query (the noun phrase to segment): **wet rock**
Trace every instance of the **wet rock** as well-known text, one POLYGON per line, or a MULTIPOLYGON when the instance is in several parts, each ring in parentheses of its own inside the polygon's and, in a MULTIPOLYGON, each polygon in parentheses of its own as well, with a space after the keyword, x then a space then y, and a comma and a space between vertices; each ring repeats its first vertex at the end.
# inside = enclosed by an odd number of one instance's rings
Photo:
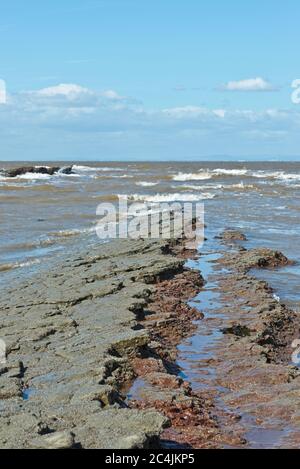
POLYGON ((226 230, 220 235, 215 238, 220 239, 226 242, 233 241, 247 241, 247 239, 246 235, 241 232, 237 230, 227 229, 229 230, 226 230))
POLYGON ((52 434, 39 437, 34 439, 29 442, 29 447, 36 449, 60 450, 67 449, 72 449, 75 444, 75 438, 74 434, 68 431, 64 431, 62 432, 56 432, 52 434))
POLYGON ((52 176, 57 173, 68 175, 74 174, 73 166, 67 166, 61 167, 53 166, 49 167, 43 166, 22 166, 24 167, 13 168, 6 170, 0 170, 0 176, 8 178, 14 178, 23 175, 27 173, 38 174, 43 174, 52 176))
POLYGON ((233 255, 231 254, 224 256, 223 262, 226 264, 231 266, 237 270, 246 272, 253 268, 274 268, 291 264, 292 263, 285 255, 278 251, 265 248, 260 248, 256 249, 252 249, 247 251, 241 251, 238 253, 233 255))
POLYGON ((14 363, 11 363, 6 367, 5 372, 6 373, 5 378, 20 378, 23 376, 24 370, 24 366, 22 362, 20 361, 18 361, 14 363))
POLYGON ((126 355, 128 356, 132 355, 136 355, 138 351, 141 351, 143 347, 145 347, 149 341, 149 337, 146 331, 134 332, 133 330, 131 333, 127 333, 125 337, 118 340, 113 343, 110 350, 112 354, 116 354, 122 356, 126 355))
POLYGON ((239 324, 237 324, 230 327, 222 329, 223 334, 229 334, 234 335, 238 337, 247 337, 251 336, 251 331, 247 326, 239 324))
MULTIPOLYGON (((167 250, 165 242, 137 240, 133 242, 113 242, 82 253, 57 266, 52 272, 43 272, 15 288, 8 285, 1 293, 1 306, 4 312, 1 321, 1 334, 8 344, 8 364, 0 376, 0 391, 4 389, 5 401, 4 412, 0 414, 0 447, 42 447, 71 445, 70 430, 76 435, 75 442, 85 448, 147 448, 159 445, 158 440, 163 431, 163 438, 197 447, 215 447, 224 444, 242 445, 241 431, 230 436, 230 431, 221 431, 219 422, 223 419, 230 428, 235 417, 218 414, 213 402, 213 394, 195 395, 187 384, 176 377, 180 370, 175 363, 178 344, 198 327, 193 321, 202 319, 203 314, 185 303, 201 291, 204 282, 199 273, 185 269, 182 259, 177 260, 172 242, 167 250), (124 408, 123 387, 135 376, 141 376, 147 384, 145 400, 130 404, 131 408, 124 408), (24 402, 21 398, 21 384, 36 391, 24 402), (24 365, 20 368, 15 366, 21 356, 24 365), (172 429, 164 430, 170 419, 173 424, 172 429)), ((223 259, 232 270, 221 286, 224 303, 231 311, 231 321, 223 326, 232 329, 233 334, 224 334, 221 351, 219 385, 233 390, 227 404, 248 406, 267 403, 273 386, 285 386, 281 400, 290 419, 297 402, 297 373, 285 372, 285 365, 289 363, 292 351, 287 346, 295 335, 295 316, 275 300, 269 286, 246 273, 252 266, 275 267, 288 262, 284 256, 268 250, 253 250, 229 255, 223 259), (251 336, 245 333, 249 328, 251 336)))
POLYGON ((76 435, 80 442, 83 448, 125 449, 146 449, 158 444, 158 439, 163 430, 169 425, 168 419, 157 412, 153 411, 140 411, 132 409, 109 409, 101 412, 101 415, 95 415, 88 417, 84 426, 76 430, 76 435))
MULTIPOLYGON (((146 240, 113 242, 87 250, 58 264, 52 271, 42 271, 17 285, 8 285, 2 290, 0 308, 6 313, 1 316, 1 336, 7 345, 7 363, 0 372, 0 395, 5 401, 5 415, 0 412, 0 447, 20 448, 70 444, 60 440, 56 444, 53 438, 63 432, 75 431, 77 441, 86 447, 127 447, 147 447, 158 439, 165 418, 160 416, 150 417, 131 408, 110 420, 105 412, 112 409, 123 410, 125 403, 120 391, 126 383, 134 377, 133 361, 150 355, 149 343, 152 339, 148 331, 138 324, 138 320, 148 315, 158 283, 151 286, 146 285, 147 277, 155 277, 155 283, 166 276, 173 277, 183 272, 183 262, 175 257, 173 253, 163 253, 164 241, 146 240), (122 432, 118 432, 121 419, 125 419, 122 432), (24 389, 28 391, 24 400, 21 393, 24 389)), ((182 313, 182 323, 188 331, 188 320, 183 317, 188 308, 179 297, 183 287, 188 291, 196 291, 198 287, 194 285, 195 274, 185 283, 182 278, 171 294, 178 297, 173 303, 182 313)), ((162 359, 158 368, 148 362, 152 371, 164 371, 162 359)))
POLYGON ((83 406, 86 402, 91 401, 99 402, 101 408, 105 408, 113 405, 117 403, 121 404, 122 399, 120 395, 113 386, 107 385, 108 384, 99 386, 98 383, 84 385, 74 394, 71 400, 71 404, 80 404, 80 402, 83 406))
POLYGON ((1 407, 0 420, 0 447, 6 449, 16 449, 21 447, 23 448, 28 447, 28 439, 38 437, 40 421, 34 413, 27 413, 20 407, 20 399, 14 399, 5 401, 5 407, 1 407))
MULTIPOLYGON (((299 337, 299 319, 294 313, 274 299, 272 290, 268 284, 247 273, 250 268, 273 268, 290 263, 282 253, 263 248, 249 251, 236 249, 234 244, 234 249, 218 261, 221 268, 225 263, 229 268, 227 272, 222 274, 219 288, 223 306, 218 312, 222 318, 218 323, 218 328, 226 322, 222 330, 224 335, 215 348, 215 357, 211 360, 217 382, 203 379, 199 386, 209 384, 209 391, 195 394, 186 382, 176 379, 177 371, 174 366, 178 342, 192 331, 190 320, 193 313, 182 300, 197 293, 190 286, 185 272, 177 274, 171 279, 159 283, 148 307, 149 311, 142 320, 142 325, 149 330, 151 339, 149 349, 153 348, 157 360, 165 366, 163 370, 153 363, 148 365, 149 358, 141 359, 134 370, 139 376, 132 390, 132 405, 139 409, 154 408, 170 419, 172 426, 163 433, 162 438, 169 446, 171 442, 182 448, 186 445, 195 448, 243 447, 247 445, 246 433, 250 431, 268 437, 268 430, 272 436, 272 424, 291 443, 291 421, 296 422, 296 410, 299 406, 299 395, 296 391, 298 372, 288 366, 291 359, 293 337, 299 337), (220 387, 226 404, 226 410, 213 405, 212 395, 220 396, 220 387), (240 412, 245 414, 246 418, 242 420, 240 412), (248 421, 249 411, 253 420, 248 421)), ((202 377, 210 366, 209 361, 199 360, 202 377)), ((299 433, 293 439, 295 448, 299 443, 299 433)), ((287 443, 282 438, 281 445, 287 448, 287 443)))
POLYGON ((3 177, 12 178, 29 173, 38 174, 36 173, 43 174, 52 175, 60 170, 60 167, 46 167, 40 166, 42 167, 30 166, 22 166, 24 167, 14 168, 10 169, 1 171, 1 176, 3 177))
POLYGON ((208 448, 217 446, 217 442, 243 444, 238 435, 230 436, 220 430, 211 398, 203 397, 192 392, 191 388, 189 383, 178 377, 179 370, 175 363, 178 350, 177 346, 183 338, 190 335, 197 327, 193 321, 203 319, 203 314, 196 309, 187 305, 186 301, 193 298, 202 289, 204 281, 199 272, 185 270, 176 274, 172 279, 163 281, 156 285, 156 289, 148 306, 148 314, 141 320, 141 324, 148 329, 150 335, 149 350, 154 356, 132 360, 132 365, 135 373, 138 377, 129 392, 131 397, 130 404, 138 409, 156 409, 169 419, 172 425, 170 429, 165 430, 161 438, 169 442, 173 442, 178 447, 208 448))
POLYGON ((182 386, 183 382, 183 380, 182 379, 164 372, 164 373, 159 372, 155 372, 153 373, 149 373, 147 376, 147 381, 148 381, 154 386, 156 386, 162 389, 178 389, 182 386))
POLYGON ((65 166, 61 168, 57 171, 61 174, 69 175, 74 174, 73 167, 74 166, 65 166))
POLYGON ((184 262, 179 260, 170 260, 167 266, 165 263, 163 266, 156 265, 152 267, 145 272, 143 272, 136 277, 131 278, 135 281, 142 281, 148 284, 156 284, 166 279, 170 279, 171 278, 180 271, 183 271, 184 262))
POLYGON ((297 415, 299 407, 299 393, 295 392, 299 379, 297 371, 290 364, 293 351, 291 345, 294 338, 299 337, 300 331, 299 315, 274 298, 274 292, 268 284, 254 277, 255 271, 250 275, 248 271, 252 268, 274 268, 290 264, 289 260, 280 252, 262 248, 238 253, 235 247, 232 252, 226 253, 219 263, 229 268, 226 274, 219 280, 219 289, 222 301, 229 306, 223 306, 225 327, 223 327, 224 337, 215 351, 215 362, 214 369, 217 375, 217 384, 225 389, 222 398, 227 408, 245 415, 245 421, 241 420, 240 431, 249 437, 252 446, 259 445, 265 448, 299 448, 300 433, 293 421, 293 416, 297 415))
POLYGON ((145 376, 149 374, 150 373, 157 372, 161 372, 165 371, 165 369, 162 360, 153 358, 149 357, 151 358, 134 358, 132 361, 132 366, 134 371, 136 375, 141 376, 145 376))
POLYGON ((151 407, 164 414, 173 425, 162 433, 162 441, 169 445, 172 441, 176 447, 183 448, 217 448, 222 440, 226 444, 232 444, 233 442, 237 445, 245 444, 238 435, 222 434, 217 421, 213 414, 214 408, 209 400, 195 393, 183 393, 178 390, 173 392, 172 398, 168 398, 168 394, 166 391, 165 396, 157 394, 159 398, 155 400, 150 399, 140 400, 135 402, 136 407, 140 409, 151 407))
POLYGON ((194 322, 203 318, 203 314, 198 309, 190 307, 186 302, 189 299, 194 298, 203 286, 204 281, 202 277, 198 272, 190 270, 185 270, 176 274, 172 279, 163 281, 157 285, 155 293, 152 297, 152 301, 149 305, 149 314, 143 323, 150 332, 150 337, 152 342, 160 343, 159 348, 164 357, 176 355, 176 347, 183 338, 191 334, 197 327, 194 322))
POLYGON ((16 397, 20 397, 22 396, 22 392, 21 385, 19 379, 15 378, 11 378, 7 377, 4 375, 0 381, 0 399, 10 399, 16 397))

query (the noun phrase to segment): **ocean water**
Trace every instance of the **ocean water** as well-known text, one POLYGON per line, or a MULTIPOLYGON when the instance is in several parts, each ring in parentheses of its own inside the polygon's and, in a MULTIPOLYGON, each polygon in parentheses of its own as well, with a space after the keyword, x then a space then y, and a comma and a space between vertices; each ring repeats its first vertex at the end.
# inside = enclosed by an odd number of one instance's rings
MULTIPOLYGON (((16 178, 0 178, 1 223, 0 228, 0 283, 11 282, 45 268, 51 268, 57 257, 68 256, 82 248, 98 245, 101 241, 97 238, 95 230, 97 221, 96 208, 102 202, 117 202, 119 196, 129 196, 131 201, 144 202, 203 201, 205 208, 205 219, 210 235, 216 235, 226 227, 241 229, 248 237, 247 247, 264 246, 283 251, 288 257, 296 261, 295 265, 276 271, 263 271, 258 274, 271 282, 278 296, 293 307, 299 308, 300 296, 299 246, 300 232, 300 163, 177 163, 75 163, 73 175, 57 174, 53 176, 28 173, 16 178)), ((19 167, 20 163, 0 163, 2 168, 19 167)), ((54 163, 60 167, 67 163, 54 163)))

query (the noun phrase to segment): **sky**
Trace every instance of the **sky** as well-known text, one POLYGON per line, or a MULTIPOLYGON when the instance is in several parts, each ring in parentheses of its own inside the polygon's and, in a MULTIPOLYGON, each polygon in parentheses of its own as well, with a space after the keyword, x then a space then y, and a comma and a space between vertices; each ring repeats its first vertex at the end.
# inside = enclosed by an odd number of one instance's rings
POLYGON ((277 2, 273 0, 157 0, 41 0, 2 0, 0 20, 0 160, 176 160, 231 159, 300 160, 300 80, 299 57, 300 31, 300 0, 277 2))

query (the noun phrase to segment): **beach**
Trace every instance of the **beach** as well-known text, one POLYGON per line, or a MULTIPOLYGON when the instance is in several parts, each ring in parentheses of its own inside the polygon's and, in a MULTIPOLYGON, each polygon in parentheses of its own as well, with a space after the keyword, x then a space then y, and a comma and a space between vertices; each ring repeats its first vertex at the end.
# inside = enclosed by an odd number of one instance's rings
MULTIPOLYGON (((5 173, 0 172, 1 229, 0 234, 0 272, 6 272, 5 276, 1 275, 0 281, 14 281, 14 277, 19 278, 53 265, 67 253, 67 257, 87 247, 101 243, 95 232, 99 218, 96 213, 97 206, 102 203, 117 203, 120 197, 128 197, 129 202, 172 203, 177 201, 194 203, 203 202, 205 209, 205 219, 207 223, 207 238, 212 236, 231 226, 248 234, 248 247, 264 246, 283 251, 290 258, 300 262, 299 251, 297 247, 300 227, 299 220, 300 163, 261 162, 253 163, 246 162, 154 163, 113 163, 29 162, 25 163, 0 163, 4 171, 24 167, 72 168, 72 174, 57 172, 52 175, 39 172, 33 173, 26 172, 16 177, 5 177, 5 173)), ((299 297, 295 296, 299 281, 297 268, 273 279, 279 278, 278 294, 297 308, 299 304, 299 297)))
POLYGON ((138 164, 72 165, 73 174, 58 173, 52 174, 25 172, 13 177, 2 174, 1 198, 5 214, 12 213, 16 216, 3 226, 0 238, 1 260, 1 337, 7 345, 7 362, 0 367, 0 448, 104 448, 108 449, 159 448, 298 448, 300 441, 300 424, 299 368, 293 361, 293 342, 300 337, 297 289, 299 282, 297 239, 299 234, 297 216, 299 165, 293 164, 203 164, 186 164, 157 165, 138 164), (186 249, 186 240, 176 236, 171 239, 113 240, 105 243, 95 239, 96 205, 101 201, 113 201, 119 195, 129 194, 134 201, 203 201, 205 205, 205 241, 196 251, 186 249))
POLYGON ((211 466, 214 456, 240 460, 239 451, 300 449, 300 78, 296 64, 300 10, 300 1, 276 2, 196 1, 84 0, 41 2, 31 0, 2 2, 0 26, 1 48, 0 99, 0 450, 18 451, 23 461, 45 449, 54 459, 56 450, 71 450, 79 465, 79 450, 97 450, 98 462, 135 467, 149 465, 204 465, 205 454, 211 466))

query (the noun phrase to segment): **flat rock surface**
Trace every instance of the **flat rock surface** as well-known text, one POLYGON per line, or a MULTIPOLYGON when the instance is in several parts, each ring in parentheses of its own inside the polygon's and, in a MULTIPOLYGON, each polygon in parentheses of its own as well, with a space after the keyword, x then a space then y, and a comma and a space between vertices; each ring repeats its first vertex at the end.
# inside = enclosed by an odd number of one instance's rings
POLYGON ((133 374, 129 361, 129 356, 137 356, 146 348, 150 339, 147 331, 137 327, 137 317, 158 280, 183 270, 183 261, 163 252, 167 251, 168 242, 141 241, 120 241, 98 246, 62 263, 50 272, 43 272, 18 285, 5 288, 1 293, 1 308, 0 317, 1 337, 7 345, 7 363, 0 369, 0 448, 8 448, 64 446, 74 444, 84 447, 147 447, 157 438, 168 421, 156 412, 142 412, 124 408, 125 404, 119 393, 120 384, 131 379, 133 374))
POLYGON ((49 272, 42 271, 16 286, 8 286, 1 292, 0 315, 1 338, 7 344, 7 363, 0 366, 0 448, 45 448, 50 449, 83 448, 139 449, 163 446, 185 448, 300 447, 300 423, 299 369, 291 363, 292 342, 300 336, 300 316, 280 302, 268 284, 252 275, 251 269, 276 269, 291 263, 281 252, 260 248, 247 250, 239 243, 247 238, 241 232, 231 232, 218 239, 231 241, 220 246, 211 268, 211 273, 205 280, 201 275, 203 254, 187 250, 184 241, 117 241, 96 246, 62 262, 49 272), (178 364, 178 346, 189 342, 192 334, 199 339, 190 356, 193 388, 178 364), (194 260, 195 270, 184 268, 187 257, 194 260), (206 294, 218 299, 205 304, 206 294), (208 340, 217 334, 218 340, 208 340))

